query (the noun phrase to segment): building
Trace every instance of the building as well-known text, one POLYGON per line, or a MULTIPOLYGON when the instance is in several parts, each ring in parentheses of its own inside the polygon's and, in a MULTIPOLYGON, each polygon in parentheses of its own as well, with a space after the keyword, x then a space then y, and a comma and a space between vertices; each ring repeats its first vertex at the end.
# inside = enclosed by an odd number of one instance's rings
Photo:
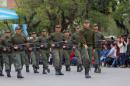
POLYGON ((9 8, 10 9, 15 8, 15 0, 0 0, 0 8, 9 8))

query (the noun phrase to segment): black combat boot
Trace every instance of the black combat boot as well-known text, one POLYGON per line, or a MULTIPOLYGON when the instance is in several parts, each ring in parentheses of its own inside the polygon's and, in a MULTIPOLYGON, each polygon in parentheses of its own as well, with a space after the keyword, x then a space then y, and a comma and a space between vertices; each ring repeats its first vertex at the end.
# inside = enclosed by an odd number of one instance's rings
POLYGON ((45 67, 44 69, 43 67, 43 74, 47 74, 45 67))
POLYGON ((7 76, 7 77, 11 77, 10 70, 6 70, 7 76))
POLYGON ((48 73, 50 73, 50 69, 48 68, 46 69, 48 73))
POLYGON ((96 63, 94 66, 95 69, 94 70, 95 74, 96 73, 98 69, 98 67, 96 63))
POLYGON ((55 74, 58 75, 59 75, 58 69, 55 69, 55 74))
POLYGON ((58 70, 59 74, 60 75, 64 75, 61 71, 61 69, 58 70))
POLYGON ((0 76, 4 76, 3 72, 1 70, 0 72, 0 76))
POLYGON ((94 72, 97 73, 101 73, 101 69, 97 63, 95 66, 95 68, 94 72))
POLYGON ((78 65, 77 68, 77 72, 82 72, 83 70, 83 69, 82 65, 78 65))
POLYGON ((29 70, 29 66, 26 66, 26 72, 31 72, 29 70))
POLYGON ((56 69, 56 75, 64 75, 61 71, 61 69, 56 69))
POLYGON ((89 74, 89 68, 85 68, 85 78, 91 78, 91 76, 89 74))
POLYGON ((33 67, 34 73, 40 73, 37 71, 37 67, 33 67))
POLYGON ((34 66, 33 67, 34 73, 40 73, 36 70, 38 70, 38 67, 34 66))
POLYGON ((21 73, 21 70, 18 70, 17 73, 17 78, 22 78, 20 79, 24 78, 21 73))
POLYGON ((66 71, 71 71, 71 69, 69 65, 66 66, 66 71))

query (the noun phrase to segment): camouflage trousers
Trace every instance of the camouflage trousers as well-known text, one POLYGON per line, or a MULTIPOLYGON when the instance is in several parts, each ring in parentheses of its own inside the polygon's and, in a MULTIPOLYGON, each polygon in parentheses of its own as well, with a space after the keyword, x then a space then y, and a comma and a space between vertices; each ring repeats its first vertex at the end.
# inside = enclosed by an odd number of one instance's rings
POLYGON ((3 57, 1 53, 0 56, 0 71, 3 71, 3 57))
POLYGON ((22 70, 23 66, 25 63, 25 59, 27 56, 25 52, 26 51, 18 51, 13 53, 14 58, 14 62, 15 70, 17 71, 18 70, 22 70))
POLYGON ((65 59, 65 64, 66 66, 70 66, 70 55, 72 51, 73 50, 63 50, 63 56, 65 59))
POLYGON ((12 53, 8 54, 9 53, 4 53, 3 56, 3 58, 5 66, 5 71, 11 71, 11 66, 13 62, 13 54, 12 53))
POLYGON ((40 51, 41 57, 43 64, 43 68, 47 69, 48 68, 48 64, 49 54, 49 50, 45 50, 41 49, 40 51))
POLYGON ((83 47, 81 49, 81 55, 82 61, 84 68, 86 68, 88 71, 90 68, 90 60, 89 56, 88 49, 87 49, 83 47))
POLYGON ((56 49, 52 49, 52 54, 53 60, 53 64, 56 70, 57 69, 62 69, 62 65, 63 57, 63 49, 57 48, 56 49))
POLYGON ((76 48, 75 51, 75 57, 77 57, 77 65, 82 65, 82 61, 81 54, 80 50, 76 48))

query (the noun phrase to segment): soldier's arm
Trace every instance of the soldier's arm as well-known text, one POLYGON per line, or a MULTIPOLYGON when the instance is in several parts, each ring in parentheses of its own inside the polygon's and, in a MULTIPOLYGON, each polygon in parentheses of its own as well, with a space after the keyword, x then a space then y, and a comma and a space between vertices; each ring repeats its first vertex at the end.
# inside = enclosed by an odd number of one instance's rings
POLYGON ((92 31, 93 36, 92 39, 93 37, 92 42, 93 48, 97 47, 95 45, 96 40, 95 36, 96 38, 95 34, 96 36, 95 32, 92 31))
POLYGON ((54 38, 53 40, 54 33, 51 33, 48 37, 48 41, 51 46, 52 46, 53 43, 54 45, 54 38))
POLYGON ((76 43, 75 34, 73 34, 71 38, 72 43, 76 43))
POLYGON ((87 45, 85 38, 83 34, 83 33, 82 29, 79 33, 80 37, 80 43, 83 44, 87 45))

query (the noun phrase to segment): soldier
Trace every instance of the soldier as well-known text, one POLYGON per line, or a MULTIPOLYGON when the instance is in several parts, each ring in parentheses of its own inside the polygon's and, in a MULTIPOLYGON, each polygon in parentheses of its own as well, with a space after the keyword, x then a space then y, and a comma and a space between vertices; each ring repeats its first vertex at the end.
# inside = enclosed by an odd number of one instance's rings
POLYGON ((17 72, 17 78, 24 78, 21 73, 21 71, 25 62, 25 56, 26 56, 23 44, 25 44, 27 42, 26 38, 22 35, 22 31, 20 27, 16 27, 16 31, 15 29, 16 32, 17 33, 12 36, 12 42, 14 46, 14 62, 15 68, 17 72))
POLYGON ((13 47, 11 39, 11 34, 10 30, 6 30, 3 38, 3 44, 2 42, 3 46, 3 55, 2 53, 3 57, 5 66, 5 70, 7 74, 7 77, 11 77, 10 71, 11 73, 11 67, 13 60, 12 56, 13 58, 12 53, 12 45, 13 47))
POLYGON ((30 43, 28 48, 29 52, 28 51, 29 56, 31 59, 33 67, 34 73, 40 73, 38 72, 39 64, 39 58, 40 56, 39 53, 40 55, 39 51, 38 46, 39 48, 38 42, 38 38, 36 37, 36 33, 34 32, 33 31, 31 35, 32 39, 29 40, 29 44, 30 43))
POLYGON ((75 55, 77 58, 77 72, 81 72, 83 70, 82 66, 82 62, 80 50, 81 50, 79 44, 80 46, 81 39, 79 31, 80 33, 80 28, 81 27, 77 26, 75 27, 75 31, 72 35, 72 40, 74 47, 75 55))
POLYGON ((38 40, 40 44, 40 53, 42 58, 42 61, 43 61, 43 74, 47 74, 47 72, 50 73, 50 69, 48 68, 48 57, 49 57, 49 40, 48 40, 48 33, 47 30, 45 29, 41 33, 40 37, 38 38, 38 40), (48 71, 46 72, 46 71, 48 71))
POLYGON ((100 62, 100 57, 101 43, 103 39, 104 41, 104 37, 99 30, 99 28, 97 24, 94 24, 94 28, 93 26, 95 34, 95 51, 94 51, 95 65, 94 64, 95 69, 94 72, 97 73, 101 73, 100 62))
POLYGON ((82 43, 81 41, 82 45, 81 48, 81 52, 83 63, 85 70, 85 77, 87 78, 91 78, 90 74, 89 76, 90 65, 92 57, 92 51, 94 47, 95 38, 94 37, 94 33, 90 28, 90 23, 87 19, 83 24, 83 30, 80 31, 81 36, 80 34, 81 38, 82 36, 82 43))
POLYGON ((0 36, 0 76, 4 76, 3 71, 3 63, 4 65, 3 60, 2 51, 3 51, 2 38, 0 36))
POLYGON ((70 53, 71 55, 73 45, 71 40, 70 31, 69 30, 65 30, 64 32, 64 36, 65 42, 63 46, 63 56, 65 59, 66 72, 67 71, 71 71, 70 64, 70 53))
POLYGON ((56 25, 55 28, 55 32, 51 34, 49 38, 51 41, 52 50, 53 62, 54 68, 55 66, 56 75, 65 75, 61 72, 62 66, 62 62, 63 58, 62 60, 63 56, 62 53, 63 55, 63 49, 62 48, 63 44, 62 43, 64 40, 64 36, 61 32, 61 25, 56 25))

